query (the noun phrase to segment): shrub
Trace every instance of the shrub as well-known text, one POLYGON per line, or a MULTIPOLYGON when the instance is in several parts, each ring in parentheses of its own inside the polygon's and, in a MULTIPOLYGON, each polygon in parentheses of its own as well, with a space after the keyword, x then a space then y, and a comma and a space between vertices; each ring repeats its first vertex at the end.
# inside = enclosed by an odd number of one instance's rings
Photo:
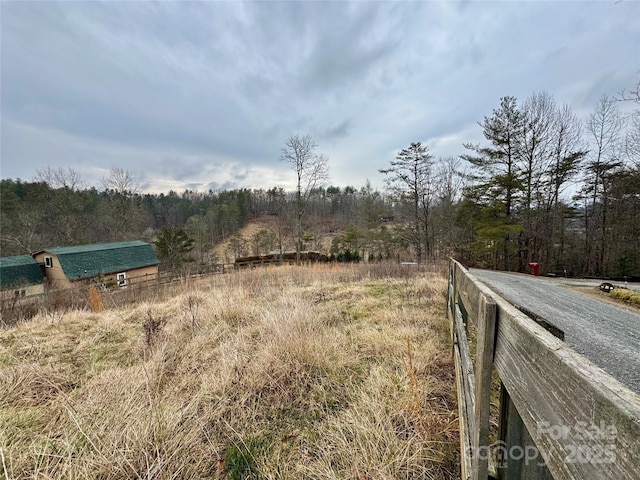
POLYGON ((359 252, 355 251, 353 252, 348 249, 342 251, 337 254, 336 259, 338 262, 347 263, 359 263, 361 258, 359 252))
POLYGON ((625 288, 616 288, 609 293, 610 297, 618 299, 623 301, 632 305, 639 306, 640 308, 640 292, 636 292, 625 288))
POLYGON ((98 312, 102 311, 102 302, 101 297, 95 286, 92 285, 89 290, 90 304, 92 312, 98 312))

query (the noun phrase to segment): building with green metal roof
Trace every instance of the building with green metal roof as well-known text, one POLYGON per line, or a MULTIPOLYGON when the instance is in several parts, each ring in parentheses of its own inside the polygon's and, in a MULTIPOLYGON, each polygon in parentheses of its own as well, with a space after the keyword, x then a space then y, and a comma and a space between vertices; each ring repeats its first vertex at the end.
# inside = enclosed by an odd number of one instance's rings
POLYGON ((116 283, 120 286, 125 286, 131 283, 157 277, 159 262, 151 244, 140 241, 124 242, 48 248, 36 252, 32 255, 38 263, 43 265, 46 277, 54 288, 68 288, 73 286, 73 282, 94 279, 106 284, 116 283))
POLYGON ((38 262, 28 255, 19 255, 21 256, 0 257, 0 288, 3 298, 35 294, 44 292, 44 274, 38 262))

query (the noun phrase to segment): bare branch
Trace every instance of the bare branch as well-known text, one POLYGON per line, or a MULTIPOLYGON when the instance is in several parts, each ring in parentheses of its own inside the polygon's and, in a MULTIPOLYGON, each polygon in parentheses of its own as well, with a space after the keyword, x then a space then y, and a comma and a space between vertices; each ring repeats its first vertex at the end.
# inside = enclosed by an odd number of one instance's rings
POLYGON ((300 253, 303 239, 302 222, 306 207, 307 200, 314 189, 328 181, 329 177, 328 164, 328 160, 325 156, 316 154, 315 151, 317 145, 309 135, 302 136, 296 135, 289 138, 284 148, 282 149, 281 160, 289 164, 295 172, 297 181, 296 188, 296 209, 297 213, 296 218, 296 250, 298 258, 300 253))
POLYGON ((640 79, 633 88, 627 93, 626 89, 621 90, 615 99, 617 101, 631 101, 636 103, 640 103, 640 79))
POLYGON ((71 167, 65 169, 62 167, 53 168, 50 166, 45 167, 47 168, 37 170, 36 180, 47 183, 50 187, 55 189, 62 188, 68 188, 69 190, 76 191, 84 187, 84 184, 79 173, 71 167))
POLYGON ((140 187, 134 179, 130 172, 121 168, 113 167, 110 171, 109 175, 102 178, 101 182, 105 190, 111 190, 126 196, 134 196, 140 192, 140 187))

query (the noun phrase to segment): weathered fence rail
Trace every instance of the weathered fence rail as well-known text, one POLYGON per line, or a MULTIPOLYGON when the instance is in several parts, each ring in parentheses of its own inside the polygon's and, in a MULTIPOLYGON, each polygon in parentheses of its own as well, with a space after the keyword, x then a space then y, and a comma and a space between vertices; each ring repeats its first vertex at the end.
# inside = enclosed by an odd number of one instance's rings
POLYGON ((486 480, 490 473, 501 479, 553 479, 557 480, 594 479, 640 479, 640 397, 582 356, 568 347, 559 339, 477 280, 457 261, 451 259, 449 273, 448 307, 458 390, 463 479, 486 480), (494 370, 501 381, 499 439, 490 445, 489 436, 491 398, 494 370))
POLYGON ((0 298, 0 327, 8 326, 32 316, 40 310, 62 310, 76 308, 87 308, 89 304, 89 288, 96 288, 103 300, 111 300, 114 304, 117 300, 136 299, 139 293, 189 281, 196 278, 239 271, 240 270, 268 267, 274 265, 292 265, 296 260, 273 258, 265 258, 231 263, 200 265, 190 270, 172 271, 162 271, 157 274, 147 274, 136 276, 128 276, 124 282, 120 283, 116 280, 103 282, 97 278, 82 282, 69 288, 55 289, 48 289, 43 293, 36 294, 23 297, 12 297, 0 298))

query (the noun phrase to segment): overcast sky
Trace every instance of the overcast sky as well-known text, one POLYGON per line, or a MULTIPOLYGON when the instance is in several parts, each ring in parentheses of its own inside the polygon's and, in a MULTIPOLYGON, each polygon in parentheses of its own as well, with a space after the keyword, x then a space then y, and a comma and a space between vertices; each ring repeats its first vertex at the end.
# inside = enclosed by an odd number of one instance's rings
POLYGON ((598 2, 263 2, 249 3, 227 2, 1 2, 1 178, 34 179, 38 169, 61 166, 75 168, 89 185, 95 185, 112 167, 129 170, 145 191, 160 192, 167 190, 293 187, 293 173, 280 159, 281 148, 292 134, 311 134, 318 145, 318 152, 328 156, 332 185, 362 187, 368 178, 375 187, 383 187, 379 168, 386 168, 399 150, 418 140, 428 145, 435 156, 464 154, 463 142, 481 142, 481 128, 476 124, 498 107, 500 96, 512 95, 523 101, 534 92, 547 91, 560 103, 569 103, 584 120, 602 94, 612 95, 634 86, 640 77, 640 1, 614 0, 598 2))

